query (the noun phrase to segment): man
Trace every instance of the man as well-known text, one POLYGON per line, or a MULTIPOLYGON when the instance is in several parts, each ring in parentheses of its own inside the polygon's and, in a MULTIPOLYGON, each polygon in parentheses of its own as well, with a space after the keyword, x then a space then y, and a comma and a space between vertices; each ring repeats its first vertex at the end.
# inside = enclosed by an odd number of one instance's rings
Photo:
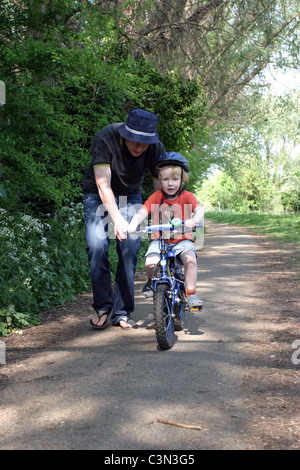
MULTIPOLYGON (((88 259, 90 264, 93 293, 93 303, 94 313, 91 320, 91 325, 97 329, 104 329, 107 325, 108 316, 112 311, 111 320, 112 324, 124 328, 135 328, 137 324, 129 317, 134 309, 134 281, 137 259, 137 254, 140 247, 140 239, 127 238, 128 225, 132 217, 141 205, 141 193, 143 178, 147 168, 151 171, 152 177, 156 177, 155 163, 160 155, 165 152, 164 146, 159 142, 159 137, 156 130, 158 119, 156 115, 148 111, 140 109, 130 111, 126 123, 109 125, 99 131, 94 137, 91 150, 92 159, 84 178, 84 212, 88 259), (110 217, 114 225, 114 233, 117 239, 116 246, 118 257, 118 263, 115 281, 115 288, 113 294, 108 256, 109 244, 108 223, 110 217)), ((158 181, 154 189, 159 189, 158 181)))

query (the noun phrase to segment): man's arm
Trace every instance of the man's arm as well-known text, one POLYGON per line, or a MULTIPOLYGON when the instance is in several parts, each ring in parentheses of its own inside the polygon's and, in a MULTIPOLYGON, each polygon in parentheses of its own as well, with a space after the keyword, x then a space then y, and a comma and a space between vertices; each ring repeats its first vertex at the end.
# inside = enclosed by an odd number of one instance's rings
POLYGON ((127 235, 128 226, 128 222, 124 219, 119 210, 116 203, 115 199, 114 194, 111 188, 111 170, 109 166, 96 166, 94 169, 96 185, 97 185, 99 195, 109 214, 113 221, 115 228, 115 234, 120 241, 126 239, 127 235))

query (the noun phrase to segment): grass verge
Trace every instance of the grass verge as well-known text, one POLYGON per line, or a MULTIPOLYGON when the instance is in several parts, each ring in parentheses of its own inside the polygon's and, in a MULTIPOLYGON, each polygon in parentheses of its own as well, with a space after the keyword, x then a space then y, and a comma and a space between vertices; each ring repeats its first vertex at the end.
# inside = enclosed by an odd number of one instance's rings
POLYGON ((239 213, 223 211, 207 211, 205 214, 205 219, 220 223, 225 223, 247 227, 265 235, 271 240, 285 244, 295 244, 300 246, 300 213, 286 214, 277 215, 277 214, 251 213, 239 213))

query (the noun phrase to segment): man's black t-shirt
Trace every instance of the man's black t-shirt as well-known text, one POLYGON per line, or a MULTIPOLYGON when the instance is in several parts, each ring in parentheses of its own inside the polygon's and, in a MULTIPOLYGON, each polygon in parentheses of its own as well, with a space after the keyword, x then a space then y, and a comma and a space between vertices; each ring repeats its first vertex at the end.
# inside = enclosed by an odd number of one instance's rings
POLYGON ((121 124, 120 123, 110 125, 105 127, 95 134, 92 144, 91 152, 92 154, 92 159, 84 177, 83 186, 83 192, 98 193, 94 175, 94 168, 97 166, 110 166, 112 175, 111 182, 111 186, 112 190, 115 195, 127 195, 133 193, 140 193, 144 176, 147 168, 148 168, 153 176, 157 177, 155 169, 155 163, 160 155, 165 152, 164 146, 160 142, 156 144, 150 144, 145 151, 138 157, 132 156, 128 150, 125 142, 118 132, 118 128, 121 124))

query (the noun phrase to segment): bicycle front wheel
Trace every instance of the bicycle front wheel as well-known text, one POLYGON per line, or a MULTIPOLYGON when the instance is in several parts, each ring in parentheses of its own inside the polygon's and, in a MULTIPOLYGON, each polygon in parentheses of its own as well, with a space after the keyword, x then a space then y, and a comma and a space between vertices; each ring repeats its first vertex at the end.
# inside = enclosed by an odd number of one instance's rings
POLYGON ((166 350, 171 349, 174 344, 175 339, 174 330, 174 320, 172 316, 171 301, 168 297, 168 293, 169 287, 167 284, 158 284, 156 290, 154 294, 154 323, 156 334, 157 341, 161 349, 166 350))

